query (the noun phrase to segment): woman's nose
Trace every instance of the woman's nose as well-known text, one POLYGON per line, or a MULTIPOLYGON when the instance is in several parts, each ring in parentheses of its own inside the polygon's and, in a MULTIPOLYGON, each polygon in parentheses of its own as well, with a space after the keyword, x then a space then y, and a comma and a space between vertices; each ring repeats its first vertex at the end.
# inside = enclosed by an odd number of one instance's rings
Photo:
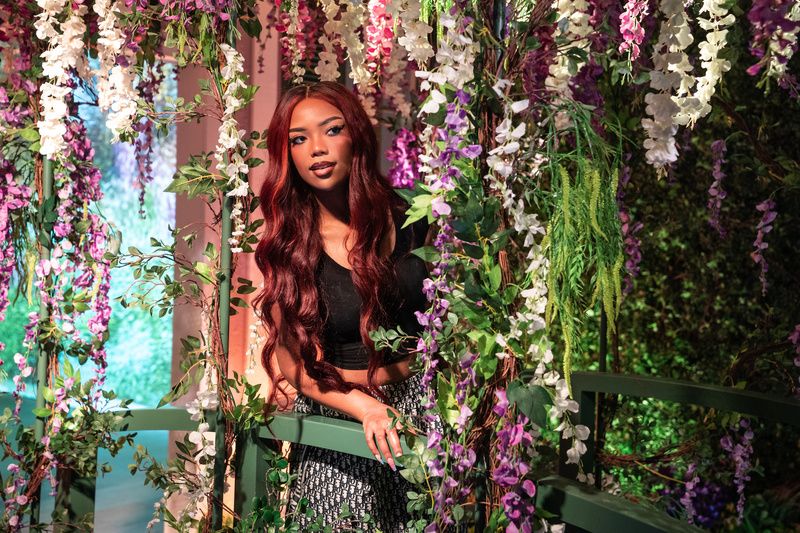
POLYGON ((323 155, 328 153, 328 150, 323 141, 319 139, 315 139, 313 147, 312 156, 318 156, 323 155))

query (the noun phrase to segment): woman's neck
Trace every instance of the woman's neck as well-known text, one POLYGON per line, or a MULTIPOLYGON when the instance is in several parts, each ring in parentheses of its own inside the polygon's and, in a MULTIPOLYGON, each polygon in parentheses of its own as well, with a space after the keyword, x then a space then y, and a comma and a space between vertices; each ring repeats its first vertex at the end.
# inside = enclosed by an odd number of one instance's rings
POLYGON ((320 225, 335 224, 339 223, 349 225, 350 221, 350 211, 347 190, 336 190, 332 191, 314 191, 320 211, 320 216, 319 221, 320 225))

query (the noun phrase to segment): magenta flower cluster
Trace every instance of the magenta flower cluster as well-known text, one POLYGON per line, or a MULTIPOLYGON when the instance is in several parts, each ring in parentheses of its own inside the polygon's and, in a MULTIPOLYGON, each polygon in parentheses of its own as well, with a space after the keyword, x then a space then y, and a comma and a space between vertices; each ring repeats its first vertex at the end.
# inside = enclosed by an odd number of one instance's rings
MULTIPOLYGON (((5 313, 9 304, 9 288, 16 264, 16 254, 14 242, 12 219, 16 214, 30 205, 31 189, 25 185, 18 184, 15 178, 15 166, 0 155, 0 238, 2 242, 0 246, 0 321, 5 320, 5 313)), ((0 351, 4 350, 5 346, 0 340, 0 351)))
POLYGON ((509 410, 509 403, 505 390, 496 390, 496 402, 492 411, 502 419, 502 425, 497 434, 497 449, 496 462, 492 471, 492 480, 499 486, 508 490, 501 498, 505 514, 511 522, 507 528, 506 532, 530 532, 533 528, 532 520, 535 508, 534 503, 536 488, 532 480, 525 478, 531 469, 523 458, 532 456, 533 436, 525 428, 529 421, 524 415, 517 415, 515 421, 509 410))
MULTIPOLYGON (((748 74, 755 76, 771 61, 775 61, 779 64, 785 66, 789 59, 798 49, 798 40, 791 40, 784 38, 774 38, 780 33, 792 32, 800 28, 800 21, 789 19, 789 14, 795 1, 791 0, 754 0, 747 16, 752 28, 752 38, 749 48, 751 53, 758 61, 747 69, 748 74), (776 40, 780 44, 780 54, 770 48, 771 42, 776 40)), ((785 89, 790 90, 795 97, 800 97, 796 78, 786 70, 778 81, 779 85, 785 89)))
MULTIPOLYGON (((318 24, 315 18, 316 13, 311 11, 306 0, 297 0, 297 7, 298 15, 295 21, 294 35, 289 35, 288 30, 292 20, 289 12, 285 11, 280 12, 275 28, 281 37, 279 43, 281 55, 281 71, 285 80, 291 79, 293 75, 292 70, 292 59, 295 55, 302 61, 308 62, 316 55, 317 43, 318 24)), ((280 8, 280 2, 276 2, 276 7, 280 8)))
POLYGON ((625 4, 623 12, 619 16, 620 25, 619 27, 622 40, 618 49, 620 53, 629 52, 631 62, 636 61, 640 53, 640 47, 645 37, 645 30, 642 23, 649 11, 648 0, 628 0, 625 4))
POLYGON ((386 158, 393 163, 388 176, 393 188, 402 188, 411 189, 420 178, 418 169, 420 149, 417 143, 417 136, 411 131, 405 128, 401 128, 397 133, 393 141, 392 147, 386 151, 386 158))
POLYGON ((736 507, 738 515, 738 523, 741 524, 744 513, 746 483, 751 479, 749 473, 752 467, 750 460, 753 453, 752 441, 754 436, 748 420, 742 419, 737 426, 733 427, 734 433, 733 439, 729 433, 721 438, 720 443, 722 449, 728 453, 735 466, 734 475, 734 482, 738 497, 736 507))
POLYGON ((767 199, 757 205, 756 209, 763 214, 757 226, 757 233, 756 240, 752 243, 755 249, 751 253, 751 257, 756 264, 760 266, 760 272, 759 277, 762 290, 762 294, 766 294, 768 284, 766 277, 768 270, 768 262, 764 256, 764 252, 769 246, 765 239, 766 235, 773 229, 773 223, 777 215, 776 204, 773 199, 767 199))
POLYGON ((723 189, 722 182, 726 176, 721 167, 726 163, 724 158, 727 148, 724 140, 720 139, 715 141, 711 144, 712 164, 712 172, 713 180, 711 185, 708 190, 709 198, 707 204, 709 223, 718 233, 723 238, 728 234, 722 226, 720 221, 720 217, 722 202, 727 196, 727 192, 723 189))

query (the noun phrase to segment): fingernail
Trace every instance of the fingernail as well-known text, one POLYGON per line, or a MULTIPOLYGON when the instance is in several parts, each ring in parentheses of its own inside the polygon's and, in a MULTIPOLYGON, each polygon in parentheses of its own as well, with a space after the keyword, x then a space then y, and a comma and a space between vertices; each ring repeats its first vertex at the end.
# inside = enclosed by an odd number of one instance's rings
POLYGON ((378 460, 382 465, 384 462, 381 456, 377 454, 374 455, 377 461, 378 460))
POLYGON ((390 462, 388 463, 390 467, 393 471, 396 471, 396 468, 394 462, 390 462))

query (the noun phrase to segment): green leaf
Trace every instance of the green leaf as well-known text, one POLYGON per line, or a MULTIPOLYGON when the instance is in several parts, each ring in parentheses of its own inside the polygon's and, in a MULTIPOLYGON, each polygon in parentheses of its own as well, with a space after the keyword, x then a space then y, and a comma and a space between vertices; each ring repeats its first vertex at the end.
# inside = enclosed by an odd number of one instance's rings
POLYGON ((26 128, 19 130, 19 136, 24 140, 28 142, 35 142, 40 140, 40 135, 36 128, 31 126, 26 128))
POLYGON ((422 259, 426 262, 433 263, 439 261, 440 257, 440 253, 435 247, 431 246, 425 246, 412 250, 412 254, 413 254, 422 259))
POLYGON ((547 407, 552 404, 550 397, 546 390, 542 387, 537 385, 525 385, 518 381, 513 381, 507 389, 507 397, 509 401, 516 405, 517 409, 530 419, 534 423, 541 428, 545 427, 547 420, 547 407))
POLYGON ((49 417, 51 413, 50 409, 46 408, 34 408, 32 411, 34 415, 38 418, 45 418, 49 417))
POLYGON ((51 388, 47 387, 43 387, 42 392, 44 399, 48 402, 52 404, 55 400, 54 394, 51 388))

